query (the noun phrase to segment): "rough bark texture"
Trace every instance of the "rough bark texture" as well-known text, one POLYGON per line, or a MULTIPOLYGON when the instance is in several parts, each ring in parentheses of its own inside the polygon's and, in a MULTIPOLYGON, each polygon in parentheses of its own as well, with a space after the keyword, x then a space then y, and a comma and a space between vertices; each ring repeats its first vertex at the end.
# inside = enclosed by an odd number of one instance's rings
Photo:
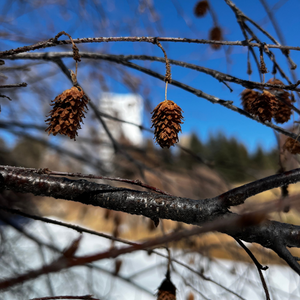
MULTIPOLYGON (((228 210, 228 206, 243 202, 243 199, 267 189, 289 183, 300 181, 299 169, 268 177, 238 188, 211 199, 197 200, 164 195, 148 192, 144 192, 123 188, 118 188, 85 180, 72 180, 62 177, 55 177, 22 168, 0 167, 1 180, 0 184, 2 189, 8 189, 17 192, 30 193, 41 196, 49 196, 83 203, 137 215, 142 215, 153 219, 159 218, 199 225, 222 218, 226 219, 233 214, 228 210)), ((300 275, 300 268, 298 263, 285 247, 300 247, 300 226, 271 221, 265 221, 261 225, 249 226, 248 219, 235 228, 220 229, 219 231, 245 241, 258 243, 273 250, 282 258, 300 275)))

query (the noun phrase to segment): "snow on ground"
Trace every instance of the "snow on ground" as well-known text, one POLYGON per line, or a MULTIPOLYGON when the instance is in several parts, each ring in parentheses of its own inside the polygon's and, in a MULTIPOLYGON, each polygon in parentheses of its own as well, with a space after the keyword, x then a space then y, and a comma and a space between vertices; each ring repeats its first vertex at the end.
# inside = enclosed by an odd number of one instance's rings
MULTIPOLYGON (((124 255, 119 257, 123 262, 120 275, 133 281, 137 285, 134 286, 125 281, 109 275, 108 271, 114 270, 114 260, 108 259, 94 263, 95 268, 75 267, 69 270, 65 270, 58 274, 43 275, 36 279, 0 294, 0 299, 27 299, 39 297, 51 296, 51 289, 55 295, 80 295, 93 294, 101 299, 144 300, 157 299, 154 295, 163 279, 166 271, 166 259, 153 254, 149 256, 144 250, 124 255)), ((184 254, 180 250, 172 251, 172 257, 176 258, 196 270, 203 270, 203 275, 215 282, 204 280, 180 265, 173 264, 175 270, 171 274, 173 282, 177 288, 178 299, 186 299, 189 291, 193 291, 196 299, 239 299, 234 293, 242 295, 243 299, 265 299, 264 293, 256 268, 251 264, 239 263, 226 260, 211 260, 196 253, 184 254), (197 295, 187 284, 191 284, 201 294, 197 295), (218 286, 220 283, 223 287, 218 286)), ((47 264, 57 257, 57 253, 44 247, 40 250, 36 243, 10 227, 1 225, 0 266, 0 274, 1 280, 43 265, 43 259, 47 264)), ((299 278, 289 267, 270 265, 268 270, 264 273, 271 295, 271 299, 291 299, 300 300, 299 278)), ((25 226, 25 230, 31 235, 48 244, 56 245, 59 249, 65 249, 72 241, 78 237, 79 233, 73 230, 55 225, 47 224, 37 221, 32 221, 25 226)), ((97 253, 108 250, 111 244, 109 240, 88 234, 83 235, 77 255, 85 255, 97 253)), ((124 247, 124 245, 117 243, 117 247, 124 247)), ((165 250, 160 251, 166 255, 165 250)))

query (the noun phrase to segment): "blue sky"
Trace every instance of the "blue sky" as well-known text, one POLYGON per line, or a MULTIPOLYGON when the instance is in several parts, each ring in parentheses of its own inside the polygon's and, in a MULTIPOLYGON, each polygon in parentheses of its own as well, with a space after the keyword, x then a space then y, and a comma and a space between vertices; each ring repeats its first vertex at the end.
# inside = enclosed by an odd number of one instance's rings
MULTIPOLYGON (((71 34, 73 38, 107 36, 156 36, 202 38, 208 38, 208 32, 213 25, 211 16, 207 15, 203 18, 196 18, 192 12, 197 1, 167 0, 163 1, 153 0, 155 11, 154 17, 140 6, 138 1, 115 0, 99 1, 86 1, 86 7, 81 6, 82 1, 70 1, 65 1, 65 6, 57 5, 58 1, 51 1, 55 4, 44 5, 51 2, 45 0, 42 5, 36 4, 34 8, 27 6, 20 7, 16 1, 9 10, 0 26, 2 31, 15 33, 11 40, 4 40, 0 46, 1 50, 5 50, 23 45, 22 37, 27 38, 31 43, 53 37, 58 32, 63 30, 71 34), (15 14, 19 17, 10 18, 15 14)), ((234 136, 244 143, 250 151, 254 151, 258 145, 267 150, 275 146, 276 142, 273 130, 267 127, 216 104, 212 104, 205 100, 170 85, 168 91, 168 99, 175 101, 184 111, 185 122, 182 127, 183 134, 187 134, 192 131, 196 132, 202 140, 206 140, 209 135, 222 131, 228 136, 234 136)), ((209 46, 183 43, 162 43, 170 58, 196 64, 246 79, 250 79, 246 73, 247 57, 247 49, 243 47, 232 47, 228 63, 224 49, 217 51, 212 50, 209 46)), ((244 88, 234 84, 229 84, 234 91, 230 92, 227 87, 210 76, 191 70, 172 66, 172 78, 183 82, 225 100, 233 100, 234 104, 240 107, 239 95, 244 88)), ((279 2, 284 4, 274 14, 288 45, 298 46, 298 36, 300 4, 299 0, 279 1, 268 0, 270 7, 279 2)), ((79 50, 118 54, 142 54, 162 56, 162 52, 158 47, 151 44, 141 43, 118 42, 106 44, 79 45, 79 50)), ((219 24, 222 28, 225 40, 244 40, 232 11, 223 0, 211 0, 210 2, 218 18, 219 24)), ((278 38, 259 0, 247 1, 235 0, 236 5, 247 15, 252 18, 277 38, 278 38)), ((148 84, 151 92, 146 96, 150 99, 153 109, 164 97, 164 82, 132 70, 133 74, 148 84)), ((108 78, 112 92, 128 92, 128 88, 118 81, 108 78)), ((289 77, 290 73, 285 57, 278 50, 274 50, 278 62, 289 77)), ((163 74, 165 69, 162 63, 134 61, 148 67, 163 74)), ((62 83, 54 85, 58 92, 68 83, 66 79, 58 75, 53 79, 62 83)), ((250 78, 254 81, 260 81, 255 65, 252 60, 253 73, 250 78)), ((291 55, 296 64, 299 60, 299 52, 293 51, 291 55)), ((145 125, 150 126, 150 116, 148 113, 145 117, 145 125)), ((273 70, 270 62, 266 57, 267 70, 273 70)), ((60 51, 62 48, 51 48, 44 51, 60 51)), ((1 12, 5 7, 5 0, 0 4, 1 12)), ((80 66, 83 71, 85 63, 83 59, 80 66)), ((268 73, 265 80, 271 78, 272 74, 268 73)), ((95 98, 99 90, 95 86, 95 98)), ((65 61, 72 65, 70 58, 65 61)), ((264 36, 255 31, 260 38, 264 36)), ((80 82, 84 82, 84 78, 79 78, 80 82)), ((268 43, 268 38, 262 39, 268 43)), ((113 63, 110 68, 116 68, 113 63)))

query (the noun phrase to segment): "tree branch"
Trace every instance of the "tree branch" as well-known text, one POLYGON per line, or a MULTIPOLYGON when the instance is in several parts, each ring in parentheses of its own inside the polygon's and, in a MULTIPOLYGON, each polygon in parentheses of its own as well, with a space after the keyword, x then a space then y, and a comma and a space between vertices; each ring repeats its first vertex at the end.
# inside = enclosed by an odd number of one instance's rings
MULTIPOLYGON (((261 47, 261 43, 250 43, 243 41, 220 41, 200 39, 179 38, 169 37, 97 37, 93 38, 83 38, 73 39, 74 44, 87 43, 91 43, 114 42, 145 42, 154 44, 156 40, 166 42, 172 42, 204 44, 214 44, 234 46, 242 46, 261 47)), ((15 54, 47 48, 52 47, 66 45, 73 43, 69 40, 65 40, 55 41, 54 39, 50 39, 46 41, 42 41, 32 45, 20 47, 19 48, 3 51, 0 52, 0 57, 4 58, 15 54)), ((269 48, 282 49, 286 49, 300 51, 300 47, 269 44, 265 44, 269 48)))
POLYGON ((26 87, 27 85, 27 83, 23 82, 24 83, 14 84, 4 85, 0 85, 0 88, 11 88, 22 87, 26 87))
MULTIPOLYGON (((60 177, 52 177, 48 175, 36 173, 24 168, 14 168, 2 166, 0 170, 1 178, 0 184, 2 189, 10 189, 16 192, 29 193, 74 201, 137 215, 142 215, 151 218, 169 219, 190 224, 199 225, 219 219, 223 222, 232 217, 240 218, 241 217, 228 211, 227 206, 236 203, 241 203, 242 199, 266 190, 289 183, 300 181, 300 169, 290 171, 265 178, 233 190, 214 198, 198 200, 138 191, 80 180, 72 180, 60 177), (243 192, 246 196, 242 197, 243 192)), ((300 275, 300 266, 290 253, 285 247, 300 247, 300 226, 293 225, 272 221, 266 221, 261 225, 257 225, 267 212, 263 212, 239 219, 236 226, 227 227, 222 226, 216 230, 248 242, 255 242, 273 250, 282 258, 300 275)), ((277 206, 272 207, 274 211, 277 206)))

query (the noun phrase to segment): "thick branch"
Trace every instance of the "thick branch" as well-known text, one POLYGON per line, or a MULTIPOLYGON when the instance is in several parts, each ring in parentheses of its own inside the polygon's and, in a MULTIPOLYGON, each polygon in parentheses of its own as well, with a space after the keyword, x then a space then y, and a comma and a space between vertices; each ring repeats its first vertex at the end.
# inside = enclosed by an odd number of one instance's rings
POLYGON ((300 181, 300 169, 296 169, 267 177, 244 185, 228 191, 215 198, 225 202, 225 206, 234 206, 242 204, 248 198, 255 195, 273 188, 284 186, 285 184, 289 185, 300 181))
MULTIPOLYGON (((141 215, 151 218, 156 218, 169 219, 190 224, 199 225, 219 219, 226 221, 226 220, 235 215, 228 211, 226 205, 230 204, 232 200, 228 200, 234 193, 238 196, 242 190, 249 196, 274 187, 300 181, 299 169, 272 176, 252 183, 253 190, 249 184, 233 190, 236 192, 228 192, 228 196, 224 195, 209 199, 197 200, 137 191, 124 188, 119 188, 87 181, 85 180, 71 180, 66 178, 54 177, 23 168, 4 167, 0 167, 1 180, 0 184, 3 189, 9 189, 16 192, 31 193, 35 195, 49 196, 78 202, 124 212, 132 214, 141 215), (261 186, 261 188, 256 188, 256 186, 261 186)), ((267 221, 259 226, 255 226, 245 227, 245 225, 257 224, 257 220, 253 219, 246 219, 234 227, 220 227, 219 231, 226 233, 236 238, 249 242, 255 242, 260 244, 265 247, 272 249, 281 257, 300 275, 300 266, 285 247, 300 247, 300 226, 293 225, 272 221, 267 221)), ((258 220, 261 217, 257 215, 258 220)))

